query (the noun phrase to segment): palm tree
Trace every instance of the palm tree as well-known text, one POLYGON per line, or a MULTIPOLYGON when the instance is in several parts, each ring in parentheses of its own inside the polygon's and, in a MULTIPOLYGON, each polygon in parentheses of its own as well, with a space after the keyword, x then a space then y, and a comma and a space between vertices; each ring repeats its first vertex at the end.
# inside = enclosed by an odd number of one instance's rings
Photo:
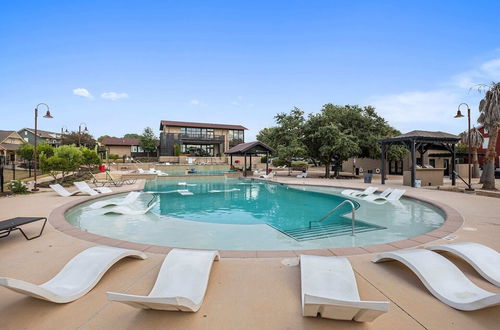
POLYGON ((486 155, 486 161, 483 170, 483 174, 481 177, 481 181, 483 184, 483 189, 495 189, 495 173, 496 144, 498 136, 498 131, 500 127, 500 83, 495 83, 493 82, 486 93, 484 98, 480 102, 479 107, 480 115, 477 121, 484 126, 484 128, 489 135, 488 148, 486 155))
MULTIPOLYGON (((479 178, 479 166, 477 150, 479 148, 483 145, 484 138, 480 131, 474 127, 470 131, 470 143, 472 155, 472 162, 473 166, 472 177, 475 178, 479 178)), ((469 140, 468 142, 469 135, 467 131, 460 133, 461 141, 464 145, 469 145, 469 140)))

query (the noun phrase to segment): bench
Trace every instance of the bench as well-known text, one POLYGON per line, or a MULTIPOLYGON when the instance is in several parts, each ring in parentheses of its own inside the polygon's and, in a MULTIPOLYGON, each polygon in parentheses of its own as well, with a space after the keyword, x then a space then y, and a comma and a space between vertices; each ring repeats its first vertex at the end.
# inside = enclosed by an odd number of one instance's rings
POLYGON ((15 230, 19 230, 25 238, 27 240, 31 240, 39 237, 42 235, 45 225, 48 219, 44 217, 16 217, 8 220, 0 221, 0 238, 3 238, 9 236, 11 232, 15 230), (40 220, 44 220, 40 233, 36 236, 29 238, 19 226, 38 221, 40 220))

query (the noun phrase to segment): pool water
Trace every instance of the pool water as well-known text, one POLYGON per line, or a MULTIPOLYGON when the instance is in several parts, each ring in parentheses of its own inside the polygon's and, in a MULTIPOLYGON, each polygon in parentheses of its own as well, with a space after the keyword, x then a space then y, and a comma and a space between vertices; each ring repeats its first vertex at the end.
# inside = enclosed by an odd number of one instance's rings
MULTIPOLYGON (((244 250, 289 250, 348 247, 377 244, 404 239, 420 235, 439 227, 445 219, 441 210, 427 203, 407 198, 395 202, 378 205, 359 199, 351 199, 356 207, 356 236, 351 236, 350 206, 346 204, 320 223, 313 223, 309 230, 309 222, 318 220, 347 198, 341 194, 341 188, 289 185, 253 180, 231 179, 220 179, 200 180, 185 180, 189 185, 179 185, 177 180, 158 180, 148 181, 140 198, 133 207, 142 208, 154 197, 160 201, 150 213, 138 216, 103 214, 103 210, 94 210, 89 207, 94 201, 78 205, 65 213, 68 222, 86 231, 101 235, 140 243, 190 248, 244 250), (193 195, 181 195, 175 191, 187 188, 193 195)), ((116 195, 102 198, 120 200, 124 195, 116 195)))

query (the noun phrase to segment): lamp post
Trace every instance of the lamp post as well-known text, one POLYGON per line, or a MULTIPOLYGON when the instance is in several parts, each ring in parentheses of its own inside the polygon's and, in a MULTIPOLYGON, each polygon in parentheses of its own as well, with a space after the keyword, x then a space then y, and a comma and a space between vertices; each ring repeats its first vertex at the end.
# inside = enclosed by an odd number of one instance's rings
POLYGON ((68 134, 69 133, 68 129, 64 124, 61 128, 61 140, 60 145, 62 145, 64 134, 68 134))
POLYGON ((32 190, 33 191, 38 191, 37 184, 37 169, 38 165, 37 160, 38 156, 37 151, 37 138, 38 134, 37 129, 38 111, 38 107, 43 104, 47 109, 46 114, 42 117, 47 118, 53 118, 50 113, 50 110, 48 105, 44 103, 39 103, 36 107, 34 111, 35 113, 35 126, 34 147, 34 186, 32 190))
POLYGON ((454 118, 461 118, 465 116, 460 112, 460 108, 463 104, 467 107, 468 127, 467 135, 468 153, 468 186, 467 190, 471 191, 475 190, 472 188, 471 181, 471 135, 470 137, 471 131, 471 111, 469 105, 466 103, 462 103, 458 105, 457 113, 454 118))
POLYGON ((81 147, 81 131, 82 125, 84 125, 84 129, 83 132, 86 133, 88 132, 87 125, 86 123, 80 123, 79 125, 78 134, 79 132, 78 137, 78 147, 81 147))

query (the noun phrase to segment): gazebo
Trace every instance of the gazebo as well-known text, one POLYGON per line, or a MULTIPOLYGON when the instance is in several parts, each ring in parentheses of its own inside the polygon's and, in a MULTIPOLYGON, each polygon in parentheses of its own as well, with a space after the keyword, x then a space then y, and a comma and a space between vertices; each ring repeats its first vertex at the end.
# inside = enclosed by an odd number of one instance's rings
MULTIPOLYGON (((247 156, 250 156, 250 162, 249 164, 251 169, 252 163, 252 156, 260 154, 266 154, 267 159, 274 151, 274 149, 259 141, 253 141, 255 142, 242 143, 235 146, 224 153, 230 156, 230 163, 233 164, 233 156, 244 156, 244 174, 246 177, 247 161, 247 156)), ((268 171, 268 160, 266 163, 266 174, 268 171)))
POLYGON ((452 185, 456 184, 455 170, 456 148, 456 144, 460 141, 460 137, 452 134, 436 131, 438 132, 415 130, 395 137, 378 140, 381 144, 381 183, 385 185, 386 163, 386 152, 391 145, 402 145, 409 149, 411 160, 411 165, 410 169, 411 173, 411 186, 415 188, 416 170, 416 151, 419 151, 421 158, 429 150, 446 150, 451 153, 451 173, 452 185))

